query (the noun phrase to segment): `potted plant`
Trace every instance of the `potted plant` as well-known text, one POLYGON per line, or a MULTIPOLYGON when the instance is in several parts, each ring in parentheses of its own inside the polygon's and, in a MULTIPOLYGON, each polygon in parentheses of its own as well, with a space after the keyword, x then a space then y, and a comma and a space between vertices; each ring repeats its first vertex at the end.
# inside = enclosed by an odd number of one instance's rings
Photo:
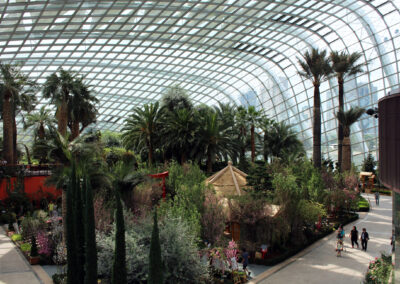
POLYGON ((38 250, 36 242, 36 238, 33 236, 32 235, 31 242, 31 249, 30 254, 29 261, 31 265, 35 265, 39 263, 40 259, 38 252, 38 250))

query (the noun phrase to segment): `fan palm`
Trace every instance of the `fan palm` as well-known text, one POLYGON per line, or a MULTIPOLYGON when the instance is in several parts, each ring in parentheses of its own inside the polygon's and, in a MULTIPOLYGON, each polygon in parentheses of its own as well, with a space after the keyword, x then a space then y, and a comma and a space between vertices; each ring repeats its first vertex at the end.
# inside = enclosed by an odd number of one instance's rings
POLYGON ((312 48, 311 51, 306 51, 302 59, 297 59, 303 71, 299 72, 301 76, 312 81, 314 88, 314 93, 313 100, 314 98, 313 113, 313 163, 316 168, 321 168, 321 120, 320 97, 320 93, 319 88, 322 81, 325 80, 332 71, 329 58, 327 58, 327 54, 326 50, 321 51, 315 48, 312 48))
POLYGON ((164 127, 163 144, 167 149, 171 149, 174 154, 180 158, 181 165, 185 163, 191 150, 196 134, 197 129, 197 125, 195 120, 193 111, 189 109, 184 108, 178 109, 173 112, 167 112, 164 127))
POLYGON ((122 138, 124 146, 128 149, 132 149, 135 151, 140 152, 147 149, 148 157, 148 163, 151 167, 153 157, 153 153, 156 141, 160 132, 163 113, 160 107, 158 102, 144 105, 142 110, 141 106, 133 109, 133 114, 126 120, 125 125, 122 130, 123 131, 122 138))
POLYGON ((231 132, 229 126, 229 124, 218 119, 218 116, 214 109, 210 109, 206 112, 205 112, 198 118, 200 127, 195 141, 196 141, 195 147, 192 148, 197 154, 198 159, 205 157, 207 161, 207 172, 210 173, 212 172, 212 165, 218 156, 221 161, 224 156, 232 156, 232 154, 236 149, 235 145, 232 141, 231 132))
POLYGON ((67 71, 61 68, 58 72, 59 74, 56 72, 49 76, 48 76, 46 81, 43 87, 43 96, 46 98, 51 98, 52 103, 55 103, 57 110, 56 114, 58 125, 58 130, 64 137, 67 133, 67 129, 69 118, 68 107, 68 103, 70 99, 71 94, 76 88, 76 83, 77 75, 71 71, 67 71))
MULTIPOLYGON (((347 52, 343 52, 331 51, 330 57, 332 68, 336 75, 338 82, 338 86, 339 92, 338 96, 339 104, 339 111, 344 111, 344 78, 347 76, 351 76, 363 72, 362 66, 365 64, 355 64, 361 58, 362 54, 358 52, 356 52, 349 54, 347 52)), ((343 127, 339 120, 338 135, 338 161, 339 169, 341 168, 342 156, 343 127)))
POLYGON ((337 119, 339 120, 343 127, 343 145, 342 168, 343 171, 347 171, 351 169, 351 143, 350 139, 351 129, 351 125, 355 123, 362 115, 365 111, 365 109, 357 107, 352 107, 347 111, 342 111, 340 110, 335 114, 337 119))
MULTIPOLYGON (((55 186, 57 188, 62 189, 62 212, 63 220, 66 220, 66 196, 65 192, 70 174, 72 162, 74 161, 77 168, 78 173, 89 176, 90 180, 95 182, 99 185, 106 186, 110 186, 109 177, 105 172, 104 160, 102 157, 102 150, 100 140, 95 134, 89 134, 78 137, 72 141, 69 141, 68 136, 65 136, 53 128, 50 128, 49 135, 49 139, 43 140, 39 140, 37 146, 41 152, 47 152, 47 159, 61 165, 53 170, 51 176, 46 179, 46 184, 55 186)), ((66 230, 65 226, 66 222, 64 222, 64 233, 66 230)))
POLYGON ((73 93, 68 102, 68 106, 69 118, 68 125, 71 131, 71 140, 75 139, 85 128, 96 120, 97 111, 95 105, 95 104, 99 102, 97 98, 91 94, 87 85, 83 82, 81 78, 76 78, 73 93))
POLYGON ((45 139, 46 130, 45 130, 47 125, 48 129, 53 126, 56 122, 55 118, 50 114, 50 110, 46 110, 44 105, 39 111, 40 112, 33 113, 29 113, 25 118, 24 126, 24 130, 26 130, 33 127, 34 129, 34 137, 35 141, 38 139, 45 139))
POLYGON ((297 137, 297 133, 288 125, 283 121, 280 122, 268 121, 260 125, 264 132, 264 157, 266 161, 269 159, 280 158, 284 160, 291 158, 300 154, 304 153, 303 146, 301 142, 297 137))
POLYGON ((33 81, 29 80, 28 76, 23 74, 18 66, 0 63, 0 93, 2 97, 2 107, 3 129, 3 157, 7 162, 9 164, 15 164, 17 160, 17 140, 16 142, 17 133, 15 117, 19 108, 25 110, 29 111, 33 109, 35 100, 34 94, 36 90, 36 85, 33 81))

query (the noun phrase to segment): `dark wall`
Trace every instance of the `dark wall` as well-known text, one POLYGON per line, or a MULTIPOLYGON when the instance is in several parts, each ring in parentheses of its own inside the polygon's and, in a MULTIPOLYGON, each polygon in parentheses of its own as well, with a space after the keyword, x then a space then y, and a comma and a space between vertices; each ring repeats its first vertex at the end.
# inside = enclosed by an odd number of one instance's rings
POLYGON ((389 95, 379 100, 378 104, 379 118, 379 174, 381 182, 386 186, 400 193, 400 89, 390 93, 389 95))

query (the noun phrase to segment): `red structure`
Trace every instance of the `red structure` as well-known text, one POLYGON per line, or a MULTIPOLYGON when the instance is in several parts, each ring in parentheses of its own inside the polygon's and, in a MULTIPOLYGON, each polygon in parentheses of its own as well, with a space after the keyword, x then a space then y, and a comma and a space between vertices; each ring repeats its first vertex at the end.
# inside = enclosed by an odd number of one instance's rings
MULTIPOLYGON (((44 183, 45 179, 49 176, 24 176, 24 182, 25 192, 30 200, 40 200, 43 198, 51 197, 55 199, 62 195, 62 191, 54 187, 45 186, 44 183)), ((8 197, 7 190, 7 179, 3 178, 0 182, 0 200, 4 200, 8 197)), ((16 181, 16 177, 10 177, 11 185, 11 190, 13 190, 14 185, 16 181)))
POLYGON ((165 201, 166 195, 166 189, 165 182, 165 178, 168 177, 169 173, 167 170, 166 172, 155 174, 150 174, 149 176, 153 178, 162 178, 162 187, 163 191, 162 196, 165 201))

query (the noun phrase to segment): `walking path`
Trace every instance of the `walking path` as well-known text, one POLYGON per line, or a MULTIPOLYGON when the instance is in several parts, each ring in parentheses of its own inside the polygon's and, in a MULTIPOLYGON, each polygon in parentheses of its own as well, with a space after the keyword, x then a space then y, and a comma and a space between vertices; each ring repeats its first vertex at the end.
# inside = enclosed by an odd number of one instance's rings
POLYGON ((298 284, 302 283, 311 284, 315 283, 334 284, 340 283, 353 284, 357 284, 362 283, 370 261, 376 257, 380 257, 382 251, 387 253, 391 250, 390 241, 392 229, 392 197, 386 196, 381 196, 380 201, 380 206, 375 206, 375 200, 373 194, 364 195, 365 199, 370 199, 372 206, 372 210, 368 213, 360 213, 360 219, 345 226, 346 237, 345 240, 345 250, 342 254, 342 257, 337 257, 335 252, 336 244, 336 234, 332 234, 317 242, 290 259, 269 269, 251 281, 250 283, 294 283, 298 284), (352 226, 356 226, 360 236, 362 228, 366 228, 370 238, 368 245, 367 252, 361 251, 361 244, 359 240, 360 249, 352 248, 349 236, 352 226))
POLYGON ((42 283, 38 278, 34 272, 31 266, 21 254, 13 243, 6 235, 2 227, 0 225, 0 284, 38 284, 42 283))

